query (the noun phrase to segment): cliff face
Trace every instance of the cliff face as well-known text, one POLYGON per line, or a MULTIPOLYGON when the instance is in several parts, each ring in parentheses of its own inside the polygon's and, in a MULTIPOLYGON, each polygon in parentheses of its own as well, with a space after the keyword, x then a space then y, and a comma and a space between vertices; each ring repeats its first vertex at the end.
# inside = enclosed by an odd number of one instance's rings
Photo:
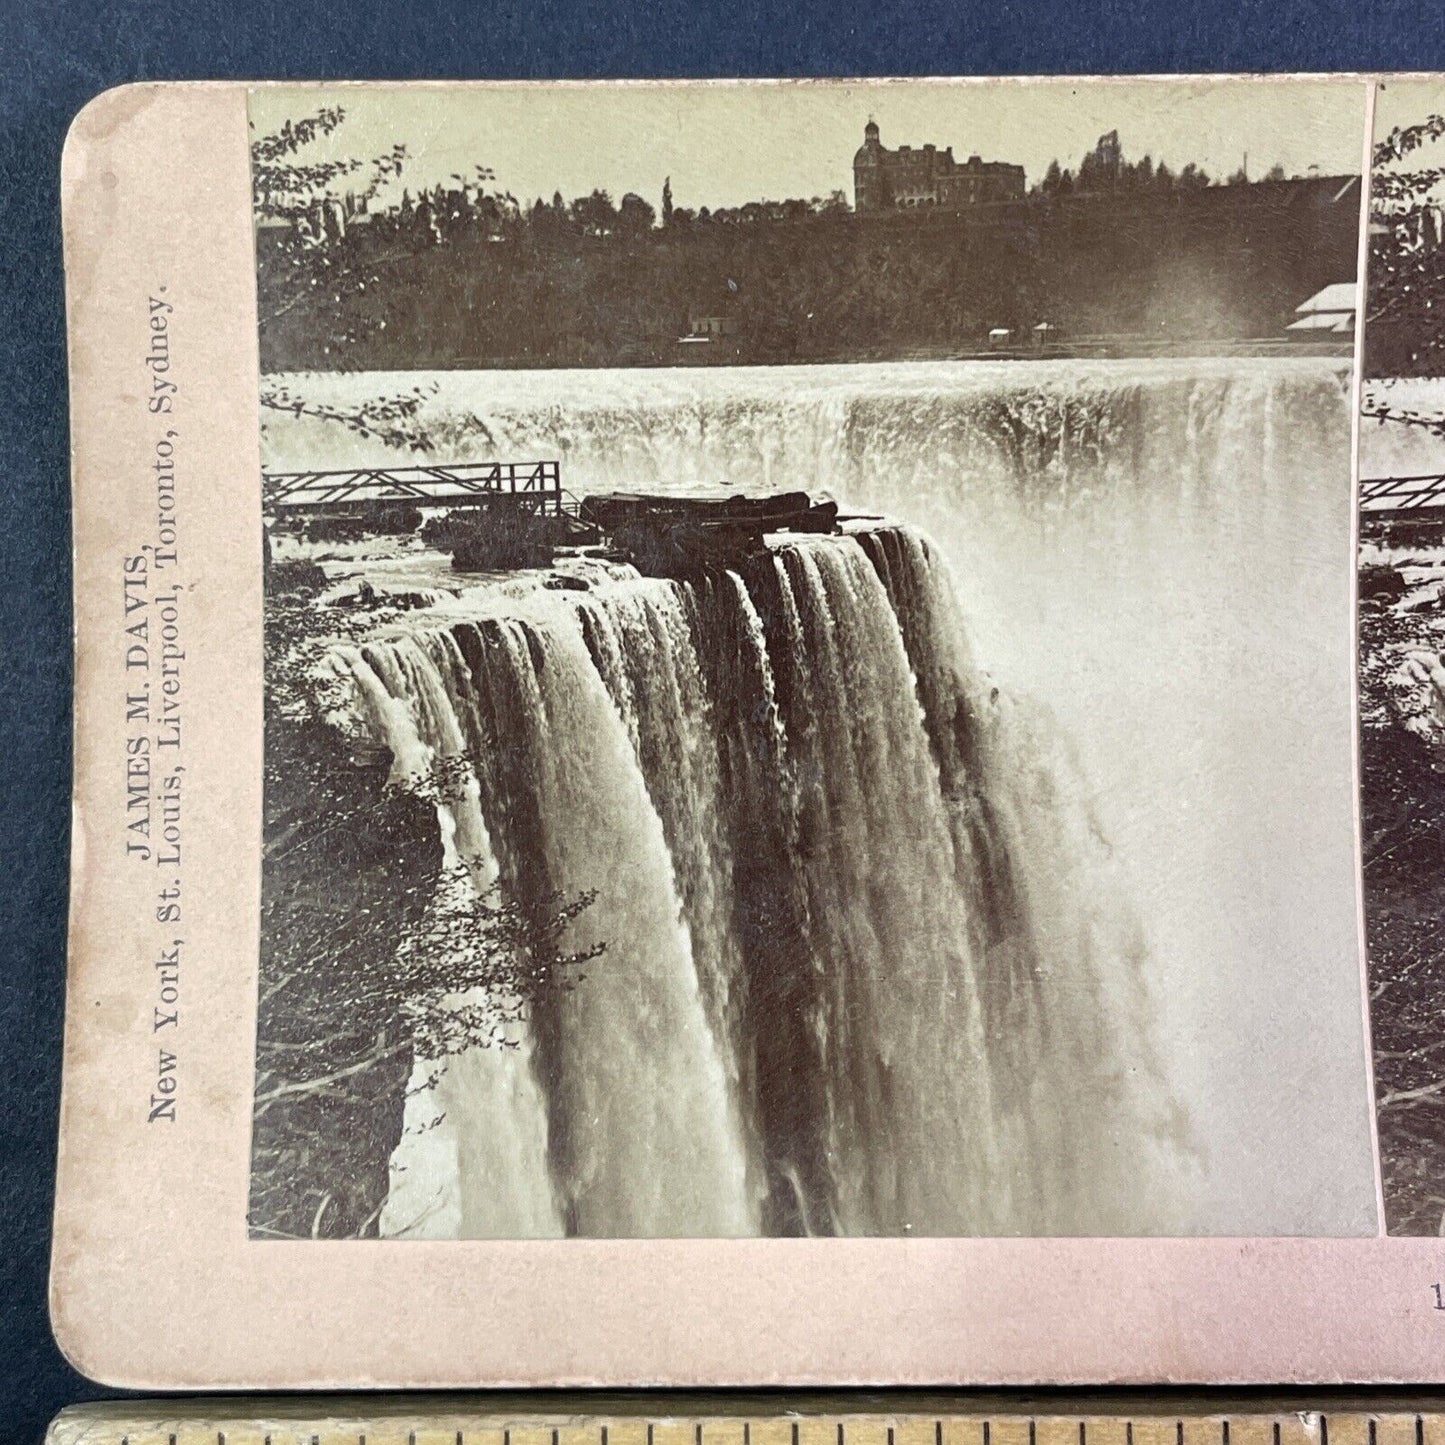
POLYGON ((412 1064, 411 1043, 400 1021, 377 1006, 376 990, 366 984, 393 967, 397 949, 434 892, 442 858, 433 809, 412 795, 386 788, 390 758, 374 753, 360 761, 346 738, 322 720, 286 717, 275 703, 275 667, 268 678, 256 1100, 250 1223, 258 1236, 342 1237, 373 1233, 388 1190, 388 1159, 400 1139, 405 1091, 412 1064))

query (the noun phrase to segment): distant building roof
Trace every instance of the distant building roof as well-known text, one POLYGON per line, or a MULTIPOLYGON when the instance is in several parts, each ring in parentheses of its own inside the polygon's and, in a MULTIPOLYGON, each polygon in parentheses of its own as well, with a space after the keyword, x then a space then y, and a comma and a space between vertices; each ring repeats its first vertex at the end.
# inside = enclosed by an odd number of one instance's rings
POLYGON ((1347 312, 1321 313, 1307 315, 1290 324, 1285 330, 1292 332, 1314 332, 1347 333, 1354 331, 1355 312, 1351 310, 1347 312))
POLYGON ((1296 335, 1352 335, 1355 327, 1359 290, 1357 282, 1341 282, 1326 286, 1296 307, 1296 319, 1285 328, 1286 332, 1296 335))
POLYGON ((1351 281, 1330 284, 1297 306, 1297 314, 1304 315, 1332 312, 1347 312, 1352 314, 1356 311, 1358 303, 1358 283, 1351 281))

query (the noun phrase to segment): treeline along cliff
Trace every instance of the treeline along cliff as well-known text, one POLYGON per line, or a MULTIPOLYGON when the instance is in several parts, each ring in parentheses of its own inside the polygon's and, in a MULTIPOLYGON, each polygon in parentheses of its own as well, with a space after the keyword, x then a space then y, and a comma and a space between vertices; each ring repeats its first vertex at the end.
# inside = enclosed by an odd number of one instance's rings
POLYGON ((1280 337, 1296 306, 1321 287, 1356 275, 1359 183, 1354 177, 1314 177, 1153 193, 1045 195, 962 210, 855 215, 840 204, 762 203, 722 215, 672 215, 658 225, 650 213, 627 216, 627 197, 612 223, 577 224, 577 207, 539 205, 509 218, 476 206, 449 213, 445 204, 337 218, 306 236, 290 223, 262 225, 257 238, 263 370, 527 367, 850 360, 983 351, 1008 332, 1008 345, 1164 345, 1280 337))

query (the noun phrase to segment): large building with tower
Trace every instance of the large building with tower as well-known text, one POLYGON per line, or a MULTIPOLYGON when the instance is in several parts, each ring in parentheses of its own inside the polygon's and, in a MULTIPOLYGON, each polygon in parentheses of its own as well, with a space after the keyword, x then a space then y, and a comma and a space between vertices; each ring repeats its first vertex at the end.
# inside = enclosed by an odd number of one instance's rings
POLYGON ((918 149, 905 145, 891 151, 881 145, 879 126, 870 119, 865 129, 864 143, 854 157, 855 211, 865 213, 914 208, 963 209, 979 203, 1017 200, 1025 195, 1025 173, 1023 167, 1002 162, 985 161, 976 153, 963 162, 955 161, 951 146, 941 150, 931 143, 918 149))

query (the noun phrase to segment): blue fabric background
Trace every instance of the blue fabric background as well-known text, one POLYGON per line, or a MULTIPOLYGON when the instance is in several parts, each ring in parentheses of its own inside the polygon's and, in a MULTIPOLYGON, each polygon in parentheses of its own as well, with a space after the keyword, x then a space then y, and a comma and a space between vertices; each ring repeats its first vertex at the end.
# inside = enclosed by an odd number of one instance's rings
POLYGON ((1039 1, 901 0, 872 4, 755 0, 510 0, 473 6, 437 0, 351 0, 170 3, 0 0, 0 302, 6 363, 0 376, 0 662, 6 719, 0 744, 0 880, 7 913, 0 981, 0 1441, 32 1442, 59 1406, 103 1393, 71 1372, 50 1341, 45 1299, 62 1009, 68 823, 70 603, 66 388, 58 198, 59 152, 69 119, 91 96, 112 85, 136 79, 709 76, 1171 72, 1238 70, 1445 69, 1445 12, 1427 0, 1245 0, 1208 5, 1162 0, 1039 1))

